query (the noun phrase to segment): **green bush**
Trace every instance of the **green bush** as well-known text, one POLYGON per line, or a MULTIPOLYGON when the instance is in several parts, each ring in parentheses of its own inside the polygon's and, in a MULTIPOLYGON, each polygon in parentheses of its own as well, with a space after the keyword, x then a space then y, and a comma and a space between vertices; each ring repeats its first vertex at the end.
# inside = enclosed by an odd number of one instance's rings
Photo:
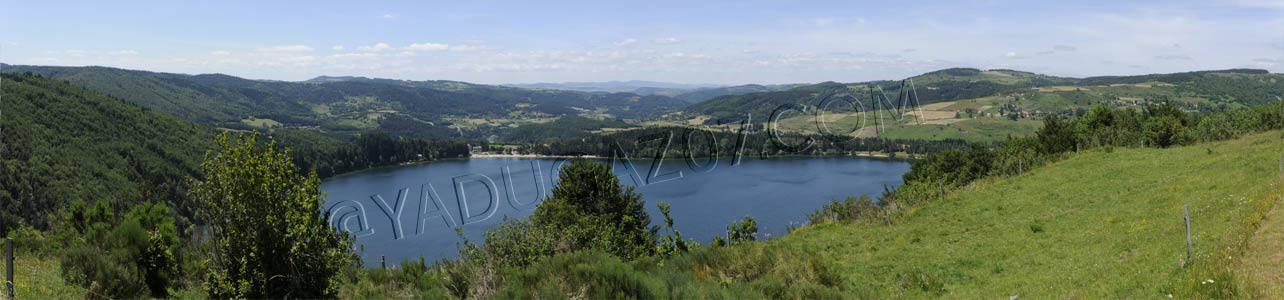
POLYGON ((577 160, 563 168, 559 175, 559 181, 551 197, 540 204, 530 218, 506 220, 500 225, 488 231, 479 252, 482 257, 474 259, 505 266, 522 266, 555 254, 594 249, 603 251, 622 258, 630 259, 652 254, 656 248, 658 227, 648 227, 650 219, 643 206, 645 201, 632 188, 623 186, 610 170, 609 165, 587 160, 577 160))
POLYGON ((193 183, 190 197, 202 205, 213 231, 210 242, 213 252, 209 258, 205 289, 211 298, 330 298, 338 295, 339 271, 356 263, 351 237, 331 229, 328 214, 320 214, 322 200, 319 180, 314 172, 306 176, 299 174, 287 151, 278 151, 274 142, 264 146, 259 144, 257 132, 237 139, 225 133, 216 140, 224 151, 216 154, 209 154, 200 166, 205 181, 193 183))
POLYGON ((656 243, 658 227, 648 227, 650 218, 644 207, 645 203, 641 197, 633 188, 622 185, 607 164, 586 160, 575 160, 559 172, 559 181, 550 198, 537 207, 531 218, 533 224, 563 231, 568 238, 571 250, 582 249, 599 249, 625 259, 629 259, 651 254, 656 243))
POLYGON ((843 279, 834 271, 826 268, 823 260, 775 250, 769 250, 757 242, 729 247, 702 248, 674 258, 662 265, 657 265, 657 260, 646 258, 626 262, 610 254, 594 250, 558 255, 522 268, 510 268, 505 287, 498 293, 498 298, 529 299, 830 299, 845 298, 838 287, 843 279))
POLYGON ((81 246, 65 250, 61 257, 60 262, 63 278, 69 282, 80 285, 89 289, 87 298, 103 298, 126 299, 142 298, 148 293, 148 287, 141 276, 137 265, 119 252, 105 253, 99 248, 88 246, 81 246))
POLYGON ((728 237, 729 242, 733 244, 744 242, 751 242, 757 240, 756 235, 759 232, 756 224, 756 220, 749 216, 746 216, 743 220, 734 222, 727 227, 728 237))
POLYGON ((849 222, 872 221, 882 222, 885 217, 884 209, 875 204, 872 198, 868 194, 863 194, 858 197, 854 196, 850 196, 841 201, 832 201, 826 204, 820 209, 807 215, 811 224, 817 224, 833 222, 849 222))
POLYGON ((112 298, 137 298, 146 295, 159 298, 167 297, 170 286, 179 276, 179 264, 174 253, 181 251, 181 246, 175 229, 172 211, 163 204, 153 203, 142 204, 131 209, 118 224, 112 227, 114 214, 103 211, 105 201, 100 201, 86 211, 83 205, 76 206, 78 211, 71 214, 91 223, 74 226, 77 236, 70 243, 70 247, 61 253, 60 261, 64 279, 90 289, 91 296, 104 296, 112 298))
POLYGON ((651 274, 640 272, 617 257, 600 251, 585 251, 564 255, 559 255, 518 270, 508 277, 510 281, 500 294, 500 298, 513 299, 550 299, 567 298, 590 299, 660 299, 666 294, 662 281, 651 274))
POLYGON ((683 239, 681 232, 674 228, 674 221, 670 215, 671 207, 668 202, 660 202, 657 205, 664 219, 664 227, 667 233, 665 236, 661 237, 655 254, 665 258, 682 253, 686 252, 694 247, 698 247, 700 245, 693 240, 687 240, 683 239))
MULTIPOLYGON (((29 225, 23 225, 9 232, 6 236, 14 241, 16 247, 15 251, 40 254, 48 252, 50 246, 55 246, 48 243, 46 235, 42 232, 29 225)), ((0 245, 0 247, 7 247, 7 245, 0 245)))

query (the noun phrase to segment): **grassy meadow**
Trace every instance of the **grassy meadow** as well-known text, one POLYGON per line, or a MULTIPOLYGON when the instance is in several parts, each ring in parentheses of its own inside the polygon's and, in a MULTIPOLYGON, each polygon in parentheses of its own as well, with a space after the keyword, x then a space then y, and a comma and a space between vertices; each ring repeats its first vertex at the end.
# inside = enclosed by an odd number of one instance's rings
POLYGON ((1013 177, 976 183, 912 212, 895 224, 840 225, 825 224, 806 227, 768 243, 796 249, 821 249, 846 277, 848 292, 859 298, 893 298, 993 299, 1017 296, 1022 299, 1180 298, 1247 298, 1272 291, 1278 295, 1280 269, 1246 272, 1243 256, 1252 257, 1254 265, 1281 264, 1278 248, 1246 247, 1266 215, 1282 194, 1276 158, 1284 147, 1281 132, 1268 132, 1225 142, 1167 149, 1122 149, 1094 151, 1013 177), (1192 215, 1194 258, 1183 267, 1186 257, 1183 206, 1188 204, 1192 215), (1266 273, 1267 280, 1251 280, 1257 273, 1266 273))

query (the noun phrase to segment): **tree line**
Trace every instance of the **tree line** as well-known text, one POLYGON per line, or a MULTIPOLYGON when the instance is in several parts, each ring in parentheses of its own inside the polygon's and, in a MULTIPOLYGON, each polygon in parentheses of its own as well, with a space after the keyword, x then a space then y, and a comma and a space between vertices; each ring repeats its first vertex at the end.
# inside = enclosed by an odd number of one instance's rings
POLYGON ((562 140, 543 144, 528 144, 520 147, 518 152, 560 156, 589 155, 604 157, 624 155, 634 158, 653 158, 659 156, 674 159, 688 157, 765 157, 795 155, 849 155, 873 152, 892 154, 905 153, 916 155, 961 147, 967 143, 960 140, 947 140, 937 141, 855 137, 840 135, 817 135, 782 132, 776 135, 758 126, 751 125, 738 132, 712 130, 689 127, 650 127, 562 140))

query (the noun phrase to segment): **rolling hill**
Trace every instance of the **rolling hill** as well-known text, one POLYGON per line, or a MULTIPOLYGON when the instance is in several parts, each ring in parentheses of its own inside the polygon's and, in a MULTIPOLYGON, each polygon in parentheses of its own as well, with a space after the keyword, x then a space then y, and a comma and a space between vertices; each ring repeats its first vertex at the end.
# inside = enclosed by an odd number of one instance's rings
MULTIPOLYGON (((1279 130, 1228 141, 1167 149, 1118 149, 1111 151, 1093 151, 1016 176, 974 183, 911 212, 906 218, 887 226, 881 222, 846 224, 831 223, 806 227, 767 244, 791 250, 818 249, 846 276, 846 285, 855 298, 964 299, 1018 298, 1023 299, 1226 299, 1239 298, 1278 299, 1280 291, 1279 271, 1284 261, 1278 254, 1279 236, 1257 233, 1265 217, 1276 227, 1282 215, 1278 204, 1284 191, 1276 160, 1282 146, 1279 130), (1189 205, 1194 258, 1187 259, 1182 205, 1189 205)), ((1261 232, 1279 232, 1279 228, 1262 228, 1261 232)))
POLYGON ((193 209, 185 197, 186 178, 197 177, 197 166, 206 152, 213 149, 214 129, 58 80, 34 75, 2 74, 3 90, 0 124, 0 171, 0 216, 0 227, 10 228, 20 222, 43 227, 55 219, 53 212, 71 202, 108 200, 125 206, 138 199, 166 202, 189 217, 193 209))
POLYGON ((1059 77, 1009 70, 947 69, 915 76, 904 82, 880 81, 844 84, 829 82, 799 87, 788 90, 723 96, 689 106, 682 111, 664 116, 669 121, 680 123, 726 124, 738 122, 751 114, 756 122, 765 122, 775 110, 785 105, 810 105, 812 109, 805 114, 793 112, 780 120, 782 130, 818 134, 826 128, 843 128, 841 133, 865 137, 878 136, 934 140, 957 139, 976 141, 993 141, 1032 133, 1037 127, 1026 123, 1050 114, 1077 115, 1094 105, 1102 104, 1114 107, 1138 107, 1161 102, 1173 103, 1188 111, 1204 112, 1240 109, 1279 100, 1284 94, 1284 75, 1258 70, 1239 69, 1150 75, 1076 78, 1059 77), (904 98, 917 100, 917 110, 894 112, 887 108, 913 103, 899 101, 903 83, 912 82, 915 97, 904 98), (824 107, 825 117, 817 114, 826 96, 859 101, 860 111, 855 111, 845 100, 824 107))
POLYGON ((92 67, 3 66, 5 73, 32 73, 62 80, 164 112, 214 126, 239 129, 291 126, 298 127, 319 126, 338 131, 353 132, 378 129, 386 116, 395 115, 413 119, 423 126, 449 127, 453 121, 472 118, 544 118, 568 115, 583 115, 601 118, 642 118, 653 114, 675 110, 688 104, 684 101, 662 96, 621 93, 592 93, 557 90, 537 90, 449 81, 412 81, 350 77, 322 77, 302 82, 259 81, 218 74, 190 75, 92 67))

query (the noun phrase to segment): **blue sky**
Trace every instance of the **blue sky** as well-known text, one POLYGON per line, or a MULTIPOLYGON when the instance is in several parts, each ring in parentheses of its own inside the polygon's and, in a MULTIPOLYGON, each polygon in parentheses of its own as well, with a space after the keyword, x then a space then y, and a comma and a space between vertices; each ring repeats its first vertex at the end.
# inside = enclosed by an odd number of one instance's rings
POLYGON ((1010 68, 1064 76, 1123 75, 1247 67, 1284 72, 1284 1, 1047 1, 956 1, 909 4, 857 1, 653 1, 626 3, 613 1, 468 1, 362 2, 204 1, 199 3, 118 1, 66 2, 0 0, 0 27, 7 28, 0 37, 0 63, 48 65, 97 65, 180 73, 222 73, 255 79, 302 80, 321 75, 348 75, 420 80, 445 79, 487 83, 642 80, 694 83, 778 83, 896 79, 947 67, 1010 68))

